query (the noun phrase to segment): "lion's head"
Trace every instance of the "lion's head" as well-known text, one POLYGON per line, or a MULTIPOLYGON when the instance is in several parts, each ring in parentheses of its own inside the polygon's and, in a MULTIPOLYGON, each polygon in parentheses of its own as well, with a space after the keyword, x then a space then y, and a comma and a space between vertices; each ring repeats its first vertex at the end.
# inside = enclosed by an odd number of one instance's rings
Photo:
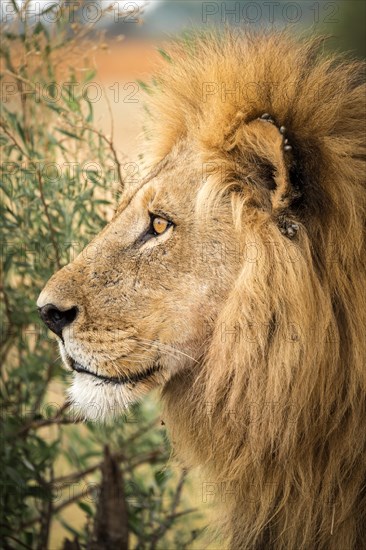
POLYGON ((365 534, 365 366, 365 215, 366 211, 364 82, 361 63, 339 62, 321 54, 322 41, 312 40, 298 43, 285 34, 227 34, 206 36, 171 47, 171 62, 158 78, 156 90, 151 99, 151 166, 143 180, 126 190, 114 218, 73 262, 52 277, 37 300, 43 319, 58 336, 63 361, 75 374, 70 396, 86 415, 96 407, 103 417, 119 411, 157 385, 162 388, 167 422, 176 448, 187 464, 201 464, 225 510, 224 518, 234 548, 357 548, 365 534))
POLYGON ((53 276, 39 298, 43 318, 59 337, 60 348, 64 364, 75 371, 71 393, 73 399, 86 414, 106 416, 120 413, 121 409, 157 385, 163 385, 178 372, 200 360, 207 335, 207 323, 212 324, 219 307, 232 284, 235 268, 211 256, 210 244, 217 243, 224 244, 229 238, 230 204, 222 204, 213 219, 206 220, 196 215, 197 196, 202 178, 202 165, 191 144, 183 142, 176 146, 138 188, 127 193, 110 224, 96 237, 74 262, 53 276))

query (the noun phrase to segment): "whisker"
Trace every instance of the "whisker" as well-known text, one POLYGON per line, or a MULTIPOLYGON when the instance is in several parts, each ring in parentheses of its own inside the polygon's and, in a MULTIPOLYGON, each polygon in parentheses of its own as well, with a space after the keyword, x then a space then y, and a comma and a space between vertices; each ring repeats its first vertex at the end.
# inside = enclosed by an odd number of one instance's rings
POLYGON ((146 339, 142 339, 138 341, 144 342, 151 345, 154 345, 172 353, 177 353, 186 357, 190 359, 196 363, 200 363, 196 359, 188 354, 169 345, 164 343, 155 341, 153 340, 146 339))

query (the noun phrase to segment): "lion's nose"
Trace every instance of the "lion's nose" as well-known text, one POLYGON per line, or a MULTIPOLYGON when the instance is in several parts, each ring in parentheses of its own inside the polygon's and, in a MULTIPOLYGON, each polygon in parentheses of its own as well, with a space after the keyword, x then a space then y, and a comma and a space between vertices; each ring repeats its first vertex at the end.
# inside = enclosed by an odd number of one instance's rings
POLYGON ((63 311, 59 309, 53 304, 47 304, 39 308, 39 312, 41 317, 43 321, 48 327, 52 331, 61 338, 63 328, 70 324, 74 321, 76 317, 79 309, 75 306, 63 311))

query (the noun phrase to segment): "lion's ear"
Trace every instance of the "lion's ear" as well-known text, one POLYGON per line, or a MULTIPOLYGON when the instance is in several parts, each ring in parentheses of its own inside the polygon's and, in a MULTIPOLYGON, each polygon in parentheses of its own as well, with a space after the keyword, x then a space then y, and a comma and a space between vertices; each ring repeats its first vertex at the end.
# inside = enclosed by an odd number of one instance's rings
POLYGON ((240 174, 252 191, 252 197, 257 207, 270 211, 275 219, 285 219, 289 208, 294 199, 298 197, 298 190, 291 183, 290 175, 295 163, 292 147, 286 135, 286 127, 278 126, 269 114, 265 114, 261 117, 246 124, 242 124, 236 131, 229 148, 235 156, 236 163, 240 164, 240 174))

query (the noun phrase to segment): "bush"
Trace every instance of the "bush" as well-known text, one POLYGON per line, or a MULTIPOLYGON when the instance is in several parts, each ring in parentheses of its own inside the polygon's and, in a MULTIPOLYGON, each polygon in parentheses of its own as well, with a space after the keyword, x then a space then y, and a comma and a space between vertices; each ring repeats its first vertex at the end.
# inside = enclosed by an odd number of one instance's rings
POLYGON ((12 1, 12 7, 18 12, 9 23, 3 22, 1 51, 2 112, 1 117, 1 219, 2 241, 1 370, 1 487, 1 548, 49 548, 51 529, 57 519, 70 533, 72 541, 64 540, 64 548, 161 548, 185 548, 197 535, 185 518, 188 511, 181 502, 186 474, 178 476, 165 466, 170 452, 163 432, 158 426, 158 411, 152 401, 146 400, 144 406, 137 406, 110 428, 92 422, 81 424, 73 418, 67 402, 51 403, 52 390, 64 384, 68 374, 61 369, 55 342, 40 322, 35 304, 39 292, 53 272, 67 263, 103 225, 123 186, 120 161, 112 140, 95 127, 93 120, 93 105, 84 91, 85 85, 95 77, 90 69, 78 74, 73 69, 61 69, 61 60, 78 51, 87 52, 90 27, 80 20, 81 9, 73 11, 74 23, 69 25, 71 4, 44 8, 50 13, 57 8, 58 16, 52 25, 31 19, 12 1), (76 503, 85 516, 84 526, 66 523, 63 511, 76 503))

